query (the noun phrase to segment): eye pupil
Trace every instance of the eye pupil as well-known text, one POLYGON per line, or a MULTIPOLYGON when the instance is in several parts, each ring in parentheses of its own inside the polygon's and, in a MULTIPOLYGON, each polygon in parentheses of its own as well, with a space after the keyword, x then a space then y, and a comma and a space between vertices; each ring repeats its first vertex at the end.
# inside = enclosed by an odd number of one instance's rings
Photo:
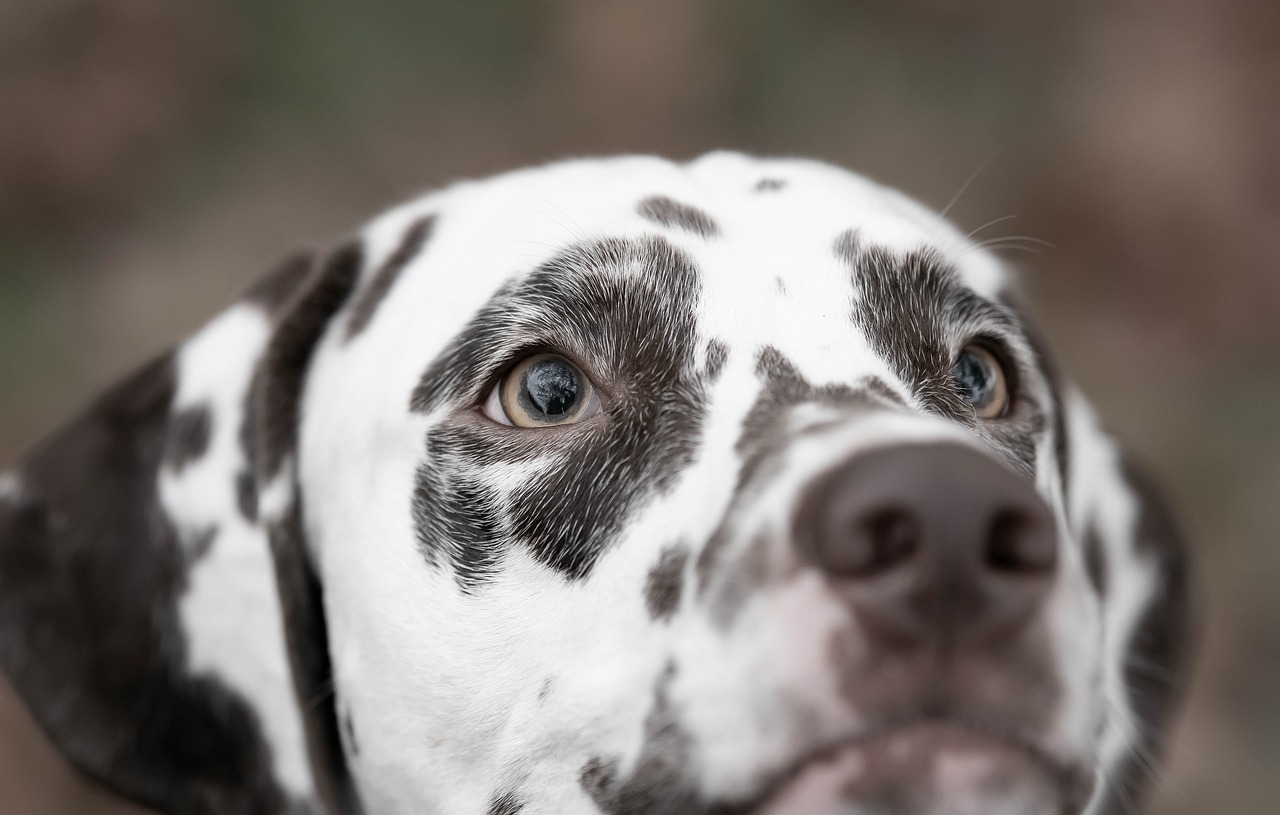
POLYGON ((577 372, 566 364, 556 359, 548 359, 531 366, 526 375, 520 398, 532 412, 552 417, 558 417, 572 412, 579 399, 581 388, 577 372))
POLYGON ((988 365, 975 354, 967 351, 960 355, 955 366, 955 379, 961 395, 971 404, 980 405, 987 402, 994 385, 994 376, 988 365))

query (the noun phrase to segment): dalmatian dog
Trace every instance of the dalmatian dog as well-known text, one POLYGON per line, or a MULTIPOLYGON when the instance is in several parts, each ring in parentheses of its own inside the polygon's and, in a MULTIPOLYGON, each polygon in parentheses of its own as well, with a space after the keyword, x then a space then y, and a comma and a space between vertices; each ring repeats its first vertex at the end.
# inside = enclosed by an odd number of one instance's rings
POLYGON ((1188 565, 1170 516, 1073 388, 1056 374, 999 260, 907 197, 827 164, 714 153, 683 165, 645 156, 571 161, 459 184, 393 209, 331 248, 296 255, 192 337, 112 389, 0 479, 0 664, 48 736, 84 775, 123 796, 165 813, 442 813, 446 815, 1106 815, 1132 812, 1150 776, 1185 671, 1188 565))

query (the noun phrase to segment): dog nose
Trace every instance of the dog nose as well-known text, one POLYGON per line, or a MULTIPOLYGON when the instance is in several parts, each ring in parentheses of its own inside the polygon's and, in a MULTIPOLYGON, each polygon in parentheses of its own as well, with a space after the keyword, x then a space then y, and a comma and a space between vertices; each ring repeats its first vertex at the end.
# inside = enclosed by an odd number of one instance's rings
POLYGON ((942 637, 965 641, 983 640, 1017 631, 1047 595, 1058 557, 1054 514, 1029 483, 978 451, 952 443, 896 446, 862 453, 815 481, 796 516, 796 541, 804 556, 827 574, 851 606, 870 639, 899 643, 942 637))

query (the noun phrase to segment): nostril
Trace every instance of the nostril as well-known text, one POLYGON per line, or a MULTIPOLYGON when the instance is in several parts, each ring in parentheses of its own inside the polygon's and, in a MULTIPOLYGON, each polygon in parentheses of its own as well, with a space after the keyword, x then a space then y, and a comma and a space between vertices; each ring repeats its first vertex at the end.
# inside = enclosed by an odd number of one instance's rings
POLYGON ((914 555, 920 544, 920 533, 919 526, 915 519, 905 511, 897 509, 886 509, 864 516, 859 522, 860 528, 855 535, 854 557, 847 573, 853 576, 866 577, 882 573, 908 560, 914 555))
POLYGON ((1034 519, 1020 512, 1007 510, 997 514, 990 525, 985 550, 985 563, 992 571, 1010 574, 1040 574, 1052 570, 1056 561, 1056 548, 1053 532, 1034 519))

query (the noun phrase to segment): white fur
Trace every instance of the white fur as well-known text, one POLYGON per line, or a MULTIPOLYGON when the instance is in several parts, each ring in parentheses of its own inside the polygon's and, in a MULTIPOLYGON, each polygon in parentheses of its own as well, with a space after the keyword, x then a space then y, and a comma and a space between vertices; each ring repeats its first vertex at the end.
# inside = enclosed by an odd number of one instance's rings
POLYGON ((271 557, 263 527, 244 519, 237 508, 234 476, 247 466, 239 435, 253 365, 267 342, 270 325, 261 309, 244 303, 225 312, 180 348, 177 360, 178 384, 174 411, 204 406, 212 413, 212 431, 207 452, 178 473, 162 468, 158 482, 162 505, 176 527, 189 538, 214 525, 218 529, 209 551, 195 563, 179 605, 181 624, 187 636, 189 668, 196 673, 211 673, 251 702, 261 721, 274 758, 277 775, 290 793, 305 797, 313 790, 304 737, 285 650, 283 624, 271 557))
MULTIPOLYGON (((935 215, 898 193, 826 164, 715 153, 684 165, 643 157, 575 161, 524 170, 426 195, 376 218, 361 234, 367 258, 361 283, 396 249, 410 223, 429 213, 440 217, 424 250, 409 263, 365 330, 349 341, 342 311, 316 347, 302 397, 299 450, 261 495, 263 518, 280 518, 301 495, 307 544, 322 582, 338 711, 353 720, 358 751, 348 742, 348 758, 367 808, 374 813, 484 813, 497 790, 521 790, 523 814, 596 812, 577 778, 586 760, 616 755, 621 778, 639 762, 654 688, 673 659, 680 667, 666 690, 693 745, 692 772, 707 795, 746 796, 818 739, 837 738, 857 727, 861 715, 839 699, 825 649, 829 636, 852 625, 843 603, 781 546, 769 553, 772 584, 750 597, 730 622, 715 617, 694 593, 699 549, 724 518, 743 462, 734 445, 761 385, 754 366, 761 347, 776 347, 812 384, 855 384, 874 376, 911 401, 911 395, 848 317, 859 294, 847 265, 832 251, 836 236, 855 228, 862 244, 902 252, 930 247, 954 264, 966 285, 986 298, 998 295, 1007 283, 1000 264, 935 215), (502 285, 578 241, 659 233, 694 259, 700 274, 699 341, 722 340, 731 354, 711 393, 696 453, 669 492, 639 508, 585 580, 570 583, 517 546, 506 554, 499 577, 469 597, 446 568, 431 568, 419 551, 412 515, 413 492, 428 433, 453 406, 422 416, 408 406, 425 370, 502 285), (691 546, 683 601, 667 623, 651 620, 643 595, 649 571, 673 540, 691 546), (708 213, 720 228, 714 238, 658 227, 637 214, 636 202, 659 193, 708 213), (784 190, 753 193, 757 180, 784 178, 784 190)), ((213 550, 196 568, 182 611, 196 669, 213 671, 255 702, 290 790, 307 790, 304 743, 289 692, 269 557, 261 529, 239 520, 228 474, 244 465, 236 442, 249 360, 259 354, 268 329, 261 313, 242 305, 183 348, 177 408, 209 402, 215 413, 209 454, 180 473, 160 476, 164 506, 181 529, 221 520, 213 550)), ((1066 696, 1047 746, 1062 755, 1097 749, 1113 763, 1130 743, 1134 722, 1113 716, 1100 746, 1091 733, 1102 707, 1124 708, 1121 660, 1136 615, 1151 592, 1150 570, 1124 549, 1134 509, 1117 477, 1113 449, 1073 398, 1072 506, 1065 506, 1048 434, 1040 442, 1036 485, 1058 513, 1066 553, 1045 614, 1066 696), (1070 535, 1101 505, 1115 594, 1105 610, 1087 588, 1082 555, 1070 535)), ((834 425, 785 449, 767 485, 732 522, 744 529, 777 532, 806 483, 825 468, 876 445, 954 440, 995 456, 986 435, 912 410, 834 425)), ((504 494, 549 467, 573 465, 552 452, 535 462, 487 465, 483 475, 504 494)), ((837 414, 812 405, 793 412, 792 422, 812 426, 837 414)), ((740 534, 721 556, 738 558, 749 542, 740 534)))

